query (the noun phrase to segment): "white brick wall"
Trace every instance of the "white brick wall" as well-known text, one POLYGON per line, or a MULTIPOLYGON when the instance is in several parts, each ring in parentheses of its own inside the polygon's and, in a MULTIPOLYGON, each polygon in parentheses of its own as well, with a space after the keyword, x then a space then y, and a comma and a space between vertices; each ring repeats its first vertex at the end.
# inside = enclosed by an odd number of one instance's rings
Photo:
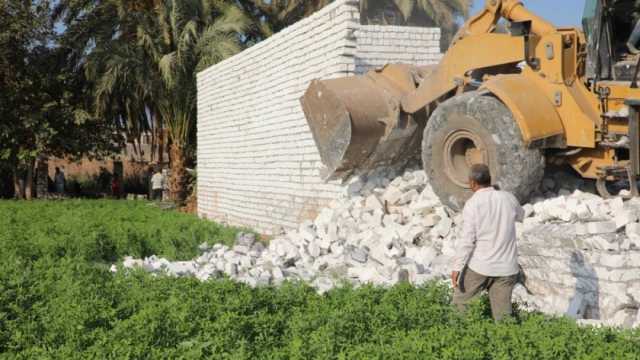
POLYGON ((440 28, 428 28, 393 26, 367 25, 361 25, 356 32, 357 44, 357 53, 355 58, 356 72, 361 73, 376 67, 382 66, 389 63, 407 63, 419 65, 426 65, 437 63, 442 56, 440 52, 440 28))
POLYGON ((200 216, 237 225, 247 226, 269 235, 282 228, 295 227, 300 221, 315 217, 317 210, 336 197, 342 189, 339 183, 323 183, 319 177, 320 158, 300 105, 299 100, 312 79, 340 77, 362 72, 387 63, 400 62, 424 65, 434 63, 440 58, 439 49, 440 30, 431 28, 368 26, 360 26, 357 0, 338 0, 317 13, 289 27, 256 45, 199 73, 198 79, 198 212, 200 216))

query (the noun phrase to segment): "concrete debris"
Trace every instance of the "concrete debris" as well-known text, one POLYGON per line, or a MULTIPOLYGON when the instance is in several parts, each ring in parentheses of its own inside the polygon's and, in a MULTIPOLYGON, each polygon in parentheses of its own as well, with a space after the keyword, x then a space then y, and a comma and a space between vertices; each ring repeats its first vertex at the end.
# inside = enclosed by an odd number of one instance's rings
POLYGON ((368 258, 368 253, 362 249, 358 248, 357 248, 352 251, 350 255, 353 260, 359 263, 366 263, 368 258))
POLYGON ((618 228, 615 221, 602 221, 600 222, 591 222, 587 223, 587 232, 590 234, 602 234, 615 233, 618 228))
MULTIPOLYGON (((276 237, 267 244, 258 241, 253 233, 238 233, 233 246, 203 243, 199 247, 202 254, 192 261, 171 261, 153 256, 143 259, 124 258, 123 268, 141 268, 152 273, 163 273, 173 276, 193 276, 203 281, 226 276, 252 286, 278 285, 285 281, 307 281, 322 294, 343 283, 391 286, 403 280, 418 286, 430 280, 446 280, 450 273, 451 258, 455 253, 455 242, 461 230, 462 216, 444 207, 431 189, 422 170, 409 170, 399 176, 392 170, 379 169, 368 176, 351 179, 346 185, 343 195, 321 211, 315 220, 302 222, 298 228, 276 237)), ((620 309, 627 299, 640 302, 640 275, 636 268, 640 266, 640 201, 605 200, 594 194, 576 189, 584 183, 563 175, 545 179, 538 194, 524 207, 525 219, 518 229, 521 263, 527 275, 527 292, 520 286, 513 296, 534 309, 581 319, 607 319, 608 324, 631 326, 640 322, 636 313, 620 309), (602 298, 613 299, 607 304, 602 298)))
POLYGON ((621 229, 625 227, 630 224, 638 222, 638 217, 635 211, 629 210, 621 209, 615 213, 614 220, 616 224, 617 229, 621 229))

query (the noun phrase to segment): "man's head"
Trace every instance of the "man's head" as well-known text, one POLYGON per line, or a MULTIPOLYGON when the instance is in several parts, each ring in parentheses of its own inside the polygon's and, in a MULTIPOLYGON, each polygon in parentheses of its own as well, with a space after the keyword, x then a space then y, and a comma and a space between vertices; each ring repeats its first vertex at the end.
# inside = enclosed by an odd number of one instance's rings
POLYGON ((487 187, 490 187, 492 182, 489 167, 484 164, 476 164, 471 167, 469 178, 470 189, 474 192, 487 187))
POLYGON ((60 168, 59 167, 55 167, 55 172, 58 173, 60 172, 60 168))

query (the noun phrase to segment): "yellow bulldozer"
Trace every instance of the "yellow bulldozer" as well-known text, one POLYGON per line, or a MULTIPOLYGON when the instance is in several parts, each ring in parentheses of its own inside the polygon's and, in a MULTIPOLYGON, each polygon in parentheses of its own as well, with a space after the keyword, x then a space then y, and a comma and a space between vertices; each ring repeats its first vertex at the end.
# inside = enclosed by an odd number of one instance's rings
POLYGON ((322 175, 326 180, 343 178, 375 168, 405 162, 421 152, 423 164, 433 190, 446 205, 458 210, 470 195, 467 177, 471 164, 482 163, 489 165, 495 184, 513 193, 523 202, 538 187, 547 164, 568 164, 583 178, 596 180, 597 189, 604 197, 615 196, 611 184, 624 182, 630 186, 625 195, 638 196, 636 177, 640 175, 639 119, 640 93, 637 82, 639 61, 628 51, 627 43, 635 23, 632 15, 636 0, 587 0, 582 29, 557 27, 528 10, 519 0, 487 0, 484 9, 463 25, 438 65, 422 67, 394 64, 357 76, 326 80, 314 80, 300 100, 324 165, 322 175))

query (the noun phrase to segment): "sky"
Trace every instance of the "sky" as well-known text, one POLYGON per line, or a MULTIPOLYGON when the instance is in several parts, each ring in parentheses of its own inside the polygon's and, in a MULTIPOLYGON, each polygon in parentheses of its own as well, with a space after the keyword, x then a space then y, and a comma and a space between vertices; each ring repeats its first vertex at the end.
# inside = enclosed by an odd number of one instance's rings
MULTIPOLYGON (((584 9, 585 0, 523 0, 524 5, 543 18, 558 26, 579 26, 581 22, 582 13, 584 9)), ((472 15, 476 13, 484 6, 485 0, 474 0, 472 11, 472 15)))

